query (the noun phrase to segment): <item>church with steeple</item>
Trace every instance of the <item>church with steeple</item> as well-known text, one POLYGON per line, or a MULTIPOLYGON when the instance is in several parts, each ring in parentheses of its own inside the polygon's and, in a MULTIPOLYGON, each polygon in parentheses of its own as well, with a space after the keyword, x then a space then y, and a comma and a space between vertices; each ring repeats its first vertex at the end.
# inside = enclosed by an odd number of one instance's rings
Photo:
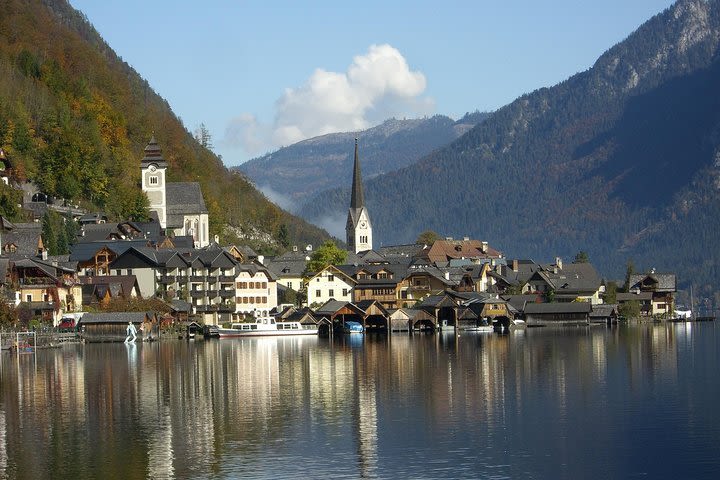
POLYGON ((205 204, 199 182, 166 182, 166 172, 168 165, 157 142, 153 136, 144 151, 144 157, 141 161, 141 188, 146 193, 149 203, 149 210, 157 215, 158 222, 168 235, 192 237, 194 247, 201 248, 207 246, 209 242, 209 224, 208 211, 205 204))
POLYGON ((356 137, 355 141, 354 160, 351 200, 346 226, 346 241, 348 251, 355 253, 372 250, 372 228, 369 213, 364 203, 364 197, 360 166, 358 154, 358 141, 356 137))

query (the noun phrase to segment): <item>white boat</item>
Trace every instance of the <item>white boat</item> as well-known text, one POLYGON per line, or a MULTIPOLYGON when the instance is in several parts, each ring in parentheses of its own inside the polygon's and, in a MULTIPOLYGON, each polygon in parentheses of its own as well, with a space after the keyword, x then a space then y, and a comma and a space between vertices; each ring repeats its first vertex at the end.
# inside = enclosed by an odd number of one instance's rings
POLYGON ((219 328, 219 335, 221 338, 232 337, 273 336, 317 335, 318 331, 317 326, 305 326, 297 322, 276 322, 275 317, 258 317, 254 323, 233 323, 230 328, 219 328))
POLYGON ((476 332, 483 332, 490 333, 494 332, 494 327, 491 325, 480 325, 478 326, 474 326, 468 327, 464 329, 465 331, 476 332))

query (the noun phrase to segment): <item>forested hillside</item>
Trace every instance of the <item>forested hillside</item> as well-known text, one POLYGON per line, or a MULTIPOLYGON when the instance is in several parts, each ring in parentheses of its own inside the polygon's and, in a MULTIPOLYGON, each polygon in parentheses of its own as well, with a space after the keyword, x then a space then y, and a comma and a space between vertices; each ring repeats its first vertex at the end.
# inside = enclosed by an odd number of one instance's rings
MULTIPOLYGON (((569 257, 584 249, 607 277, 621 277, 630 258, 637 268, 676 271, 683 285, 693 284, 711 298, 720 284, 720 242, 715 232, 720 231, 720 68, 717 51, 720 37, 720 1, 684 0, 646 22, 627 39, 606 52, 593 67, 553 87, 540 89, 511 103, 447 147, 430 154, 415 165, 366 182, 366 200, 374 223, 376 244, 408 242, 427 229, 454 236, 467 235, 489 241, 510 256, 546 259, 559 255, 569 257)), ((305 202, 304 218, 324 218, 348 203, 345 190, 305 202)))
POLYGON ((251 160, 236 168, 243 172, 261 188, 281 193, 295 204, 319 192, 340 186, 349 190, 352 176, 352 165, 355 137, 359 138, 363 161, 363 178, 369 178, 400 169, 414 163, 432 151, 448 144, 488 117, 487 112, 473 112, 456 121, 441 115, 420 119, 391 119, 378 126, 360 132, 334 133, 302 141, 261 157, 251 160))
MULTIPOLYGON (((146 212, 146 202, 139 186, 139 164, 144 147, 154 133, 169 164, 169 181, 199 181, 210 213, 211 234, 220 234, 224 241, 249 244, 262 250, 276 250, 291 242, 317 244, 327 237, 326 233, 286 213, 270 202, 239 173, 229 171, 215 155, 197 142, 173 113, 166 101, 153 91, 144 79, 112 51, 81 13, 76 11, 64 0, 1 0, 0 5, 0 146, 6 151, 18 176, 35 182, 45 193, 68 199, 92 209, 102 209, 114 219, 141 218, 146 212)), ((2 211, 12 217, 20 212, 2 211)))

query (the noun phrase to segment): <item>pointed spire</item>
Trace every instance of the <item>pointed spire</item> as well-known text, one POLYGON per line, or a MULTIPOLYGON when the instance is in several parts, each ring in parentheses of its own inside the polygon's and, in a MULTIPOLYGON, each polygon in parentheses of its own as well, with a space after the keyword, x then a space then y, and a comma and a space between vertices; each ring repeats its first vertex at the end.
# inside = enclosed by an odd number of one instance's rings
POLYGON ((358 139, 355 137, 354 166, 350 209, 359 209, 364 207, 364 198, 362 182, 358 152, 358 139))

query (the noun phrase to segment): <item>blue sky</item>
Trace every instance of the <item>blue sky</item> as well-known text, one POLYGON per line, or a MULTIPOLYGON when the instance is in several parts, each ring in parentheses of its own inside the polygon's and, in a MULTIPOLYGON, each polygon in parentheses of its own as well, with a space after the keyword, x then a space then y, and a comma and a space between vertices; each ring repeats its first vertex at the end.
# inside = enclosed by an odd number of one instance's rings
POLYGON ((398 118, 443 114, 458 118, 468 111, 497 109, 524 93, 552 85, 590 67, 603 52, 626 37, 646 20, 674 3, 668 0, 539 1, 379 1, 349 2, 327 1, 302 2, 207 0, 201 2, 154 0, 111 2, 92 0, 69 0, 73 6, 83 12, 107 42, 127 62, 134 67, 169 104, 191 132, 204 122, 213 137, 214 150, 231 166, 301 139, 335 131, 354 131, 372 126, 393 115, 398 118))

